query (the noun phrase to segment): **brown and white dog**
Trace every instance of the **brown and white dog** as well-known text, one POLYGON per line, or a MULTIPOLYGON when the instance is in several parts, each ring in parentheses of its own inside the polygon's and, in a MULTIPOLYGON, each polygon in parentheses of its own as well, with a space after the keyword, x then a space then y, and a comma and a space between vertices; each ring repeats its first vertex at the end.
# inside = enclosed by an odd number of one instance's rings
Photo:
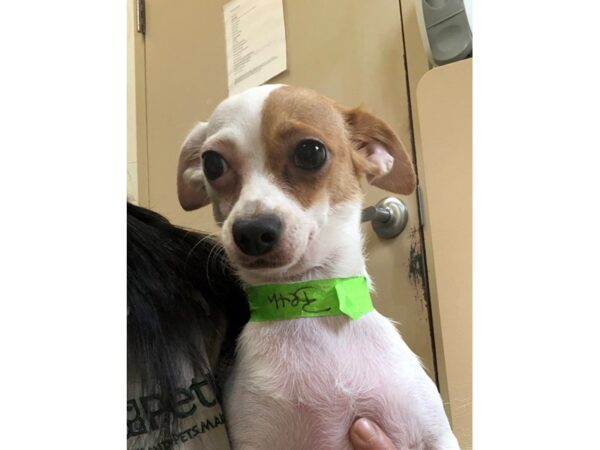
MULTIPOLYGON (((394 132, 384 121, 361 109, 347 109, 314 91, 283 85, 263 85, 222 101, 207 122, 197 123, 186 139, 180 156, 178 172, 178 194, 182 207, 188 211, 212 203, 215 220, 222 226, 221 236, 225 249, 243 281, 251 285, 366 275, 360 220, 362 205, 360 178, 363 174, 371 184, 395 193, 408 194, 415 189, 416 178, 411 161, 394 132)), ((451 430, 436 387, 390 321, 374 310, 355 320, 339 316, 248 323, 239 339, 236 362, 225 395, 225 411, 233 449, 351 449, 348 432, 352 422, 361 416, 374 420, 390 436, 398 449, 425 450, 458 449, 458 443, 451 430)))

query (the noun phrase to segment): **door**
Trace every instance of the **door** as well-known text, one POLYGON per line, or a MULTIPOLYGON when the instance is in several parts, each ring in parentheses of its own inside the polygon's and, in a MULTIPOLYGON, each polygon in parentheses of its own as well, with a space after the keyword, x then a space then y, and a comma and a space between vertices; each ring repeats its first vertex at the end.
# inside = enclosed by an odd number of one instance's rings
POLYGON ((433 264, 429 264, 430 283, 440 383, 440 387, 455 434, 463 448, 471 448, 472 428, 472 253, 472 123, 472 60, 468 59, 435 68, 424 75, 418 85, 416 99, 420 131, 421 179, 425 194, 426 222, 425 236, 428 244, 426 250, 433 264))
MULTIPOLYGON (((146 162, 140 185, 147 186, 147 204, 142 204, 163 214, 176 224, 209 232, 217 232, 209 207, 193 212, 184 212, 179 205, 176 194, 176 170, 179 148, 186 134, 195 122, 207 119, 216 105, 228 95, 227 83, 223 11, 224 0, 146 0, 145 66, 147 150, 139 159, 146 162)), ((366 2, 362 0, 284 0, 288 70, 270 81, 313 88, 347 106, 362 105, 391 124, 411 152, 412 144, 399 1, 366 2)), ((431 376, 435 379, 434 361, 429 310, 425 288, 421 233, 418 217, 416 194, 402 198, 409 210, 409 222, 404 232, 395 239, 381 240, 373 232, 369 224, 363 224, 367 239, 368 269, 376 284, 375 305, 380 312, 394 320, 408 345, 419 355, 431 376)), ((365 184, 365 206, 372 205, 390 194, 365 184)))

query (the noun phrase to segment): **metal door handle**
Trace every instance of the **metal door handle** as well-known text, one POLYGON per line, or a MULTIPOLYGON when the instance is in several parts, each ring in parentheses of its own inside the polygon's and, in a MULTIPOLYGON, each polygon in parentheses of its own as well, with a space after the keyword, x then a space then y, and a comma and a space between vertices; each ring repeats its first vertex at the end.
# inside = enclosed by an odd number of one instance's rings
POLYGON ((370 221, 375 232, 380 238, 389 239, 398 236, 405 228, 408 221, 408 209, 402 201, 394 197, 386 197, 375 205, 364 209, 362 212, 361 222, 365 222, 370 221))

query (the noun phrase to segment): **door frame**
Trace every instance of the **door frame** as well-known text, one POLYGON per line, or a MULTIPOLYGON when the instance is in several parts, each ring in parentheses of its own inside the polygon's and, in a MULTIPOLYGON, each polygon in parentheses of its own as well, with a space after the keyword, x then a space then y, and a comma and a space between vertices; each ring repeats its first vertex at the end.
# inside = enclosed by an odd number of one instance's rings
POLYGON ((143 207, 149 208, 149 188, 148 165, 147 138, 146 93, 146 73, 144 33, 138 30, 138 14, 139 0, 127 0, 127 81, 128 85, 127 94, 127 141, 128 155, 135 155, 135 168, 137 175, 137 188, 127 194, 131 197, 133 202, 143 207))

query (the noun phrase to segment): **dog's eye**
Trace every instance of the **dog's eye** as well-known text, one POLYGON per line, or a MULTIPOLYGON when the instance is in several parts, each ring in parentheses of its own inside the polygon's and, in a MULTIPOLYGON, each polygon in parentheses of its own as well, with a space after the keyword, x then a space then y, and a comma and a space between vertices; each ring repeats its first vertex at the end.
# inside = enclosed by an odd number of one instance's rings
POLYGON ((316 170, 323 166, 327 158, 327 152, 324 144, 314 139, 305 139, 298 144, 294 152, 294 162, 297 167, 306 170, 316 170))
POLYGON ((203 171, 206 178, 210 180, 214 180, 222 176, 228 167, 226 162, 222 156, 215 151, 209 150, 204 152, 202 156, 203 164, 203 171))

